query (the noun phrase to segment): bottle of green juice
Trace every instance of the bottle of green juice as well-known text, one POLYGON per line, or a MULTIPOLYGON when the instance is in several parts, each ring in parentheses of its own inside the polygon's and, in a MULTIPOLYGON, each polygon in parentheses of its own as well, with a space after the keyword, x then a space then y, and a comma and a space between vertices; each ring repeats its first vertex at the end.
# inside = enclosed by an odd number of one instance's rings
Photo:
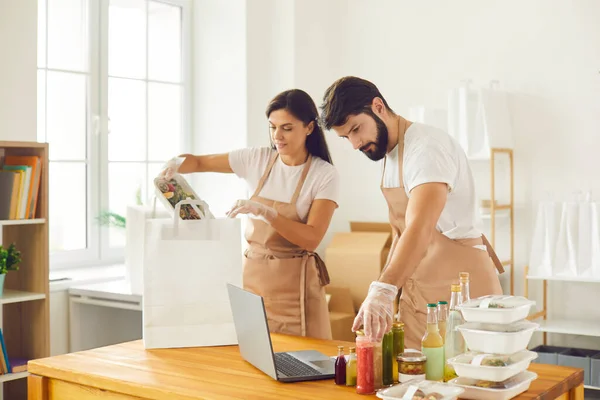
POLYGON ((444 353, 444 341, 439 331, 437 317, 437 304, 433 303, 427 305, 427 329, 422 341, 422 353, 427 356, 426 369, 426 379, 432 381, 443 381, 444 375, 444 366, 445 362, 444 353))

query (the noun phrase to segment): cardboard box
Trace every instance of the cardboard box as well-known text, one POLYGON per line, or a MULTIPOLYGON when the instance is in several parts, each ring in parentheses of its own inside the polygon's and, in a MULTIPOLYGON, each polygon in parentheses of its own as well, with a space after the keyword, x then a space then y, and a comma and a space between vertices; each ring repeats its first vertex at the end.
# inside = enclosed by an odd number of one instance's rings
POLYGON ((332 286, 349 288, 355 313, 359 308, 367 294, 370 282, 378 279, 388 257, 392 240, 392 231, 389 223, 364 222, 350 222, 351 232, 339 232, 334 234, 330 243, 325 252, 325 259, 332 286))
POLYGON ((348 341, 355 342, 355 334, 351 331, 356 314, 354 308, 351 294, 349 289, 347 288, 328 285, 326 288, 326 292, 329 299, 329 315, 333 340, 348 341))

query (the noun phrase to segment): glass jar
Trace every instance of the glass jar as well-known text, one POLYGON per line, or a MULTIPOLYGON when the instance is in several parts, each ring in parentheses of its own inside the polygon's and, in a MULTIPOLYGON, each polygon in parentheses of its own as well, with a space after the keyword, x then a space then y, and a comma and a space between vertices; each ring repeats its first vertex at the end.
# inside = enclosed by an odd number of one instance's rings
POLYGON ((355 347, 349 347, 349 354, 348 361, 346 365, 346 386, 356 386, 357 382, 357 362, 356 351, 355 347))
POLYGON ((406 352, 399 355, 398 358, 399 382, 402 383, 412 380, 421 381, 426 379, 426 364, 427 358, 422 352, 406 352))
POLYGON ((373 361, 374 365, 373 369, 374 373, 374 386, 375 390, 383 388, 383 355, 382 342, 380 341, 378 342, 373 342, 373 361))
POLYGON ((393 365, 395 362, 397 355, 394 355, 393 337, 393 333, 390 329, 390 331, 384 335, 382 343, 382 351, 383 363, 382 380, 383 386, 390 386, 394 383, 393 370, 393 365))
POLYGON ((356 368, 357 372, 356 389, 356 394, 371 394, 375 393, 374 370, 374 347, 372 342, 365 336, 363 330, 356 331, 357 336, 356 339, 356 353, 357 361, 356 368))
POLYGON ((400 322, 395 322, 392 327, 393 339, 393 377, 394 383, 398 383, 398 366, 397 357, 404 352, 404 324, 400 322))

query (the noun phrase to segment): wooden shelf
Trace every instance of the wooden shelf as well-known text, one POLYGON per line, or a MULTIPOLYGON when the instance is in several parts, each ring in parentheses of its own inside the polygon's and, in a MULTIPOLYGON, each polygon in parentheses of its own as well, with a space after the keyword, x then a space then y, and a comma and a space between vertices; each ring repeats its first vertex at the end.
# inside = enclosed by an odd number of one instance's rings
MULTIPOLYGON (((13 242, 21 253, 22 261, 17 271, 10 271, 6 274, 3 293, 0 299, 0 322, 9 358, 19 358, 31 360, 48 357, 50 353, 49 318, 49 237, 48 214, 48 144, 35 142, 12 142, 0 141, 0 160, 9 155, 24 156, 36 156, 40 158, 41 173, 35 217, 31 219, 9 220, 0 220, 0 244, 7 248, 13 242)), ((4 399, 19 400, 27 400, 27 379, 21 379, 28 376, 27 372, 0 375, 0 388, 4 393, 4 399)))
POLYGON ((7 382, 24 378, 25 378, 30 374, 26 371, 22 372, 14 373, 12 373, 0 375, 0 383, 5 382, 7 382))
POLYGON ((0 220, 0 226, 25 225, 36 224, 44 224, 47 220, 43 218, 37 218, 35 219, 31 219, 9 220, 0 220))
MULTIPOLYGON (((509 214, 511 213, 506 210, 499 210, 502 212, 497 212, 496 219, 509 219, 511 215, 509 214)), ((483 212, 480 213, 482 219, 485 220, 490 220, 492 217, 491 212, 487 211, 483 212)))
MULTIPOLYGON (((489 157, 482 158, 490 163, 490 198, 486 204, 482 203, 479 209, 483 220, 489 220, 490 232, 489 240, 492 248, 496 248, 496 231, 499 220, 508 220, 510 228, 509 233, 509 255, 506 259, 510 260, 515 260, 514 253, 515 222, 514 213, 514 158, 513 149, 501 148, 491 148, 489 157), (510 195, 507 204, 498 204, 496 197, 496 159, 499 154, 504 154, 508 155, 509 166, 508 177, 508 187, 510 195)), ((508 273, 510 274, 509 281, 510 288, 509 293, 514 296, 514 275, 515 265, 513 261, 508 262, 502 262, 502 266, 510 266, 508 273)))
POLYGON ((2 296, 0 296, 0 304, 6 304, 23 302, 39 300, 42 300, 46 298, 46 294, 42 293, 37 293, 6 289, 5 289, 2 296))

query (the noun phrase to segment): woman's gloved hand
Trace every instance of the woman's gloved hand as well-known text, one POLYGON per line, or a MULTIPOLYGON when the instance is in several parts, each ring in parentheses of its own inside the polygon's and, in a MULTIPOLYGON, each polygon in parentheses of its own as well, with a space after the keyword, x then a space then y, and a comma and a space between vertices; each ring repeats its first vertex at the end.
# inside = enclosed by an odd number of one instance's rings
POLYGON ((374 281, 371 284, 366 298, 362 304, 356 317, 352 329, 353 332, 357 331, 362 324, 365 334, 371 341, 381 341, 384 334, 391 329, 393 321, 393 307, 398 291, 396 286, 382 282, 374 281))
POLYGON ((174 157, 166 162, 158 176, 166 179, 167 180, 171 180, 176 173, 178 173, 179 168, 185 159, 185 157, 180 156, 178 157, 174 157))
POLYGON ((238 200, 227 214, 228 218, 235 218, 239 214, 251 214, 257 217, 262 218, 268 222, 273 221, 278 215, 277 211, 273 208, 265 205, 261 203, 250 200, 238 200))

